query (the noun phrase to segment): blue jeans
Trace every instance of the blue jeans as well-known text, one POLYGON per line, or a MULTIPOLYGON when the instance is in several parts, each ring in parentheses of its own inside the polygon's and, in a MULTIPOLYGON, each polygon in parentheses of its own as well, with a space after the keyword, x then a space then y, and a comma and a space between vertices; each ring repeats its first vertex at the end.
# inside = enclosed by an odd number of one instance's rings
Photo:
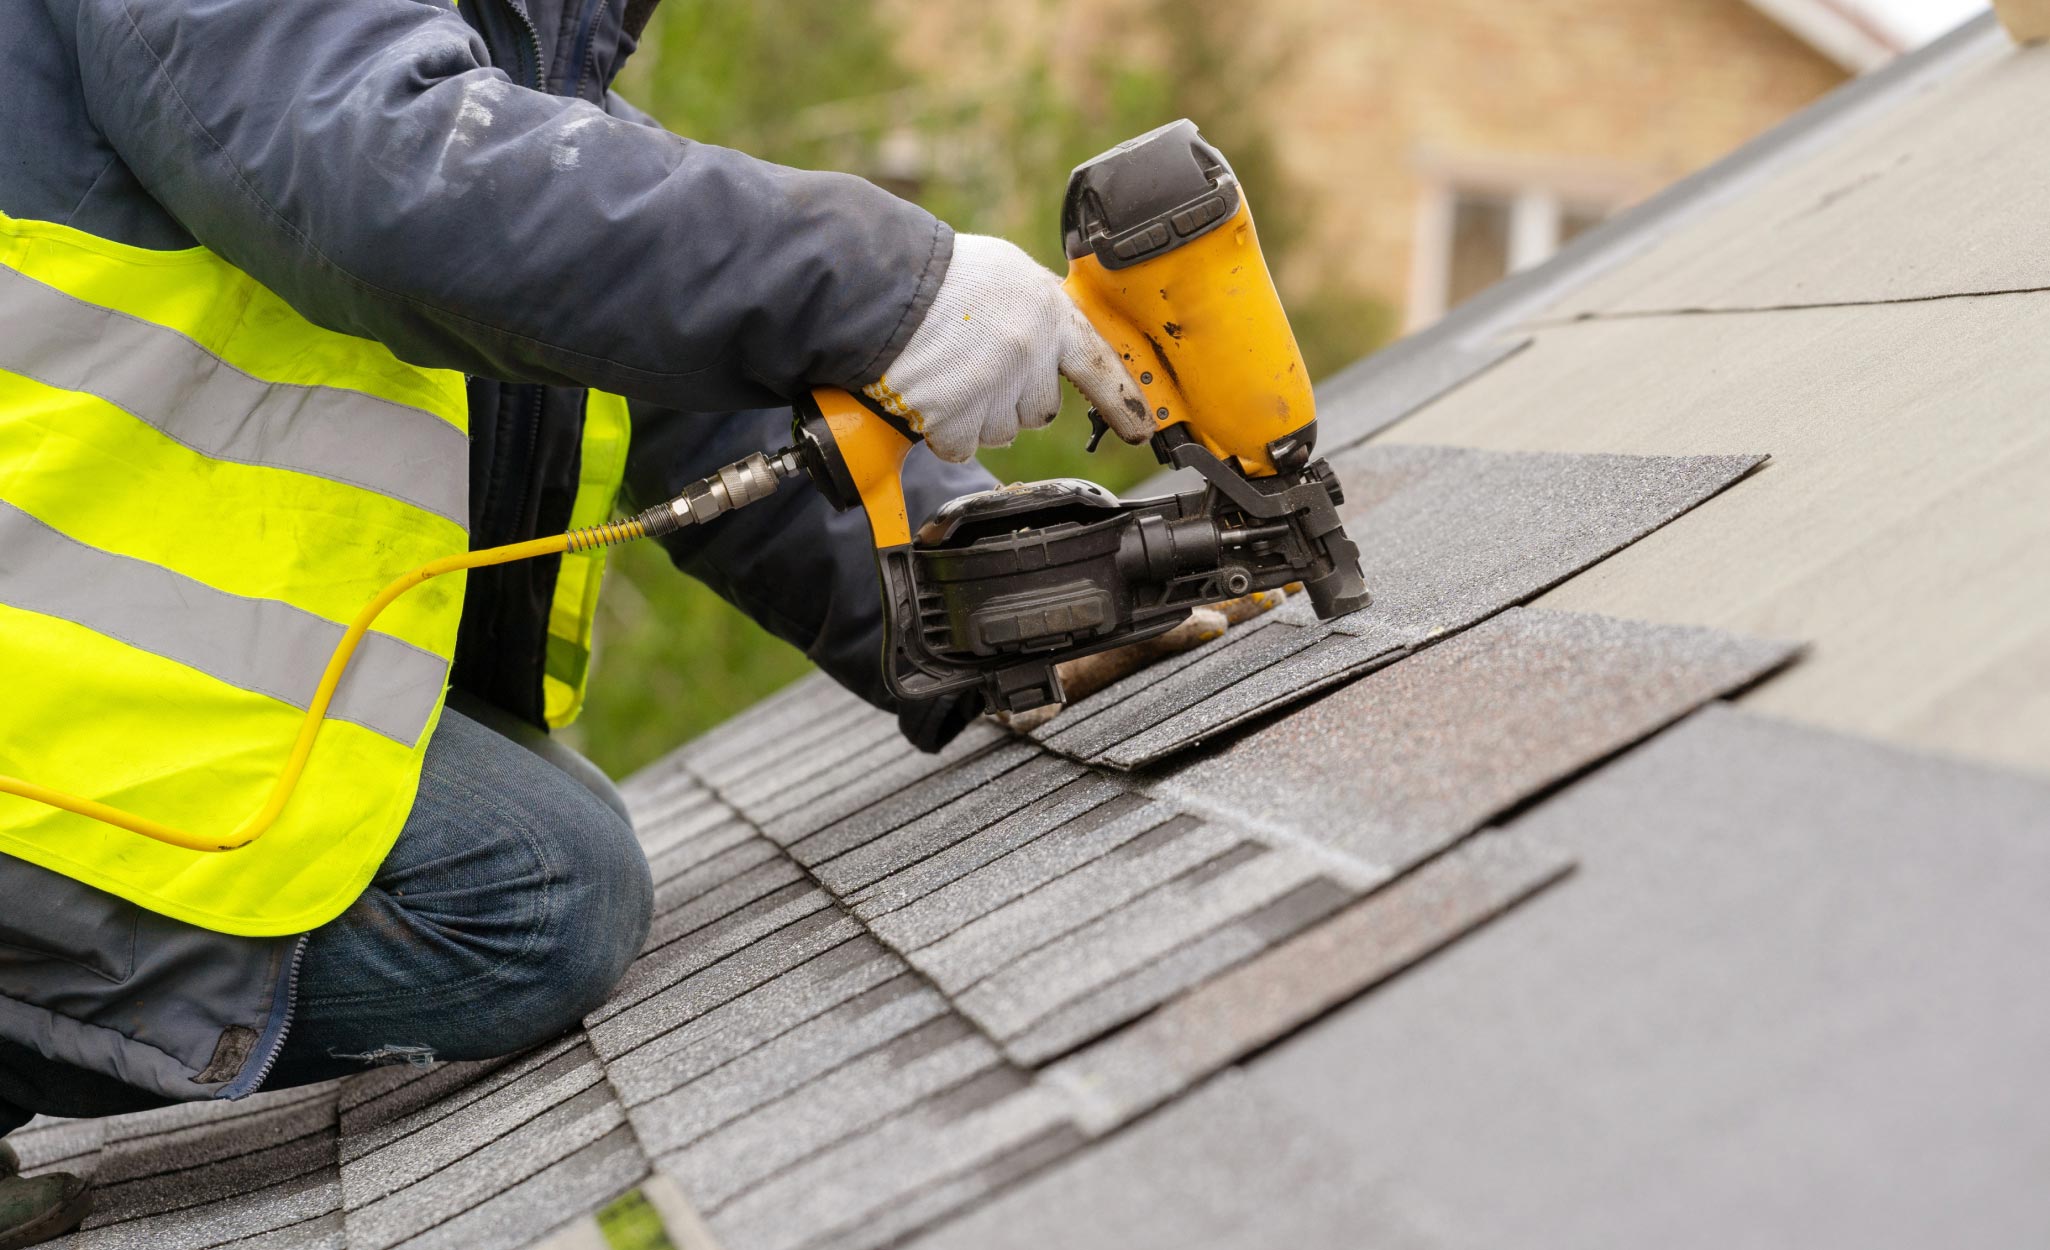
MULTIPOLYGON (((653 901, 649 868, 616 797, 587 764, 537 733, 508 723, 485 727, 492 710, 451 702, 430 742, 415 804, 396 844, 369 887, 343 914, 309 935, 300 968, 293 1021, 265 1089, 312 1083, 391 1061, 487 1058, 512 1053, 567 1032, 603 1001, 645 941, 653 901)), ((36 1111, 62 1116, 106 1115, 160 1104, 160 1100, 100 1075, 54 1063, 0 1042, 0 1134, 12 1130, 36 1111)))

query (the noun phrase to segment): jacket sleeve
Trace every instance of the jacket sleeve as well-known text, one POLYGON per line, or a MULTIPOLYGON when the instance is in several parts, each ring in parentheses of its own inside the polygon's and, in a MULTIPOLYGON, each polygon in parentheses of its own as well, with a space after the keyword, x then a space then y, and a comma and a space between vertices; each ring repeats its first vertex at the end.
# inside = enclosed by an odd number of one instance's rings
MULTIPOLYGON (((913 723, 934 710, 900 708, 888 693, 882 678, 882 603, 867 520, 859 510, 836 514, 816 489, 801 481, 786 481, 774 496, 723 517, 714 525, 685 528, 662 540, 677 568, 699 579, 773 633, 796 646, 843 685, 879 707, 898 711, 914 741, 913 723)), ((790 442, 791 411, 787 408, 758 410, 715 417, 635 405, 625 493, 634 510, 662 501, 693 480, 756 450, 773 450, 790 442)), ((903 479, 908 513, 916 525, 951 498, 996 484, 978 464, 947 464, 919 446, 907 460, 903 479)))
POLYGON ((814 383, 858 387, 877 378, 921 320, 951 256, 952 232, 926 212, 852 176, 794 170, 686 139, 583 102, 523 89, 485 62, 483 43, 450 6, 409 0, 44 0, 74 36, 89 108, 97 126, 144 187, 198 240, 266 284, 316 324, 383 342, 404 360, 511 380, 600 387, 641 401, 700 411, 768 405, 814 383))

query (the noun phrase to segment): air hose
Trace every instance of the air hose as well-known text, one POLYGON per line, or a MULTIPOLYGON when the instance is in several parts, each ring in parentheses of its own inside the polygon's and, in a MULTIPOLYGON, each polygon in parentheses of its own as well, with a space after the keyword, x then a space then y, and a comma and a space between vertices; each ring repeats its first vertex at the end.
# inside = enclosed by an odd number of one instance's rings
POLYGON ((555 554, 584 552, 672 532, 768 497, 784 478, 802 473, 794 450, 786 450, 771 457, 756 453, 696 482, 670 500, 629 518, 517 543, 436 558, 396 578, 376 594, 354 617, 331 653, 321 679, 301 721, 292 749, 263 806, 227 834, 195 833, 88 798, 0 773, 0 791, 83 816, 172 845, 199 852, 233 851, 253 843, 275 823, 291 799, 322 728, 329 707, 363 636, 393 602, 417 586, 443 574, 555 554))

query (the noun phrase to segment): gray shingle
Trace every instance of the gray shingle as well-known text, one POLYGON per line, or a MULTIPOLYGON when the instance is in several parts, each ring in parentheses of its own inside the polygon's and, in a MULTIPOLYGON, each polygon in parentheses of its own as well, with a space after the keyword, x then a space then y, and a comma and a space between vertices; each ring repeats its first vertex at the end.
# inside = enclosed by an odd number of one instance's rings
POLYGON ((1282 623, 1308 627, 1315 619, 1309 603, 1287 605, 1233 626, 1225 636, 1176 655, 1165 657, 1130 674, 1088 696, 1067 705, 1058 717, 1035 730, 1032 737, 1041 741, 1075 730, 1096 714, 1113 708, 1157 681, 1169 679, 1188 667, 1206 660, 1215 652, 1244 643, 1259 631, 1282 623))
POLYGON ((644 1102, 739 1057, 828 1010, 901 974, 907 965, 879 942, 865 936, 850 939, 792 968, 761 985, 619 1053, 607 1051, 607 1040, 593 1036, 615 1089, 629 1106, 644 1102))
POLYGON ((1041 945, 958 994, 960 1007, 998 1038, 1012 1039, 1057 1009, 1269 903, 1313 879, 1319 871, 1314 861, 1252 841, 1240 841, 1232 848, 1108 914, 1041 945))
POLYGON ((777 742, 835 716, 846 716, 859 701, 822 674, 814 674, 757 703, 746 716, 730 719, 684 746, 674 758, 693 774, 713 780, 739 776, 755 767, 764 757, 774 757, 777 742))
POLYGON ((791 900, 807 895, 812 889, 810 876, 767 839, 756 839, 696 873, 685 889, 657 891, 657 907, 644 948, 648 950, 675 943, 772 896, 791 900))
MULTIPOLYGON (((807 1172, 801 1161, 822 1151, 831 1156, 836 1142, 860 1155, 872 1135, 864 1130, 980 1074, 997 1071, 1002 1060, 994 1047, 958 1016, 950 1014, 930 1022, 832 1070, 740 1119, 658 1156, 657 1166, 680 1184, 723 1233, 733 1221, 721 1216, 721 1208, 774 1175, 807 1172)), ((779 1182, 766 1187, 777 1191, 787 1186, 779 1182)))
POLYGON ((535 1088, 518 1091, 524 1118, 510 1125, 494 1120, 489 1136, 475 1114, 446 1121, 448 1137, 462 1139, 463 1150, 444 1160, 438 1151, 407 1151, 407 1158, 393 1159, 414 1137, 343 1166, 346 1219, 352 1250, 385 1250, 476 1209, 601 1139, 624 1124, 624 1112, 597 1071, 596 1059, 585 1050, 583 1055, 594 1082, 572 1093, 577 1082, 568 1074, 545 1080, 538 1074, 529 1080, 535 1088))
MULTIPOLYGON (((617 1055, 716 1008, 865 933, 864 927, 820 894, 818 908, 787 924, 762 934, 715 960, 689 959, 690 972, 672 979, 667 972, 644 979, 642 985, 661 984, 645 997, 627 1004, 618 996, 587 1018, 587 1028, 601 1055, 617 1055)), ((643 956, 636 969, 654 957, 643 956)))
POLYGON ((89 1223, 79 1234, 49 1244, 50 1250, 209 1250, 251 1242, 293 1250, 323 1250, 335 1244, 331 1233, 339 1213, 340 1186, 332 1167, 294 1173, 282 1162, 272 1170, 257 1168, 239 1176, 243 1186, 230 1197, 132 1216, 117 1223, 89 1223))
POLYGON ((90 1180, 97 1163, 97 1157, 109 1123, 108 1119, 65 1120, 39 1119, 7 1136, 7 1143, 17 1150, 24 1173, 35 1173, 47 1170, 69 1171, 90 1180))
POLYGON ((95 1176, 94 1207, 80 1234, 57 1244, 70 1247, 105 1247, 109 1250, 196 1250, 311 1222, 340 1208, 336 1170, 335 1087, 264 1094, 238 1104, 212 1102, 176 1105, 100 1122, 98 1134, 105 1146, 95 1157, 90 1138, 68 1124, 46 1124, 18 1136, 28 1168, 69 1156, 68 1168, 95 1176))
MULTIPOLYGON (((234 1240, 220 1243, 217 1250, 348 1250, 345 1219, 338 1206, 334 1209, 310 1217, 296 1218, 269 1231, 246 1236, 237 1235, 234 1240)), ((339 1192, 337 1183, 330 1195, 338 1202, 339 1192)))
MULTIPOLYGON (((821 882, 843 900, 852 899, 860 890, 917 864, 1042 800, 1083 777, 1087 770, 1071 761, 1035 750, 1033 757, 1005 775, 1001 784, 985 786, 893 830, 823 860, 807 860, 821 882)), ((816 848, 817 840, 798 846, 800 856, 816 848)))
POLYGON ((645 951, 626 972, 610 999, 587 1018, 586 1025, 594 1027, 646 999, 663 993, 714 965, 761 942, 776 945, 772 939, 781 932, 809 933, 803 922, 813 920, 816 926, 833 924, 841 915, 827 894, 802 881, 780 888, 692 933, 689 941, 676 941, 645 951))
POLYGON ((406 1250, 511 1250, 532 1245, 538 1238, 584 1214, 598 1210, 645 1179, 650 1167, 628 1128, 617 1127, 512 1186, 428 1228, 404 1243, 406 1250))
POLYGON ((1552 845, 1528 835, 1491 832, 1477 836, 1325 921, 1207 982, 1119 1032, 1058 1062, 1047 1074, 1066 1087, 1088 1091, 1090 1126, 1104 1129, 1142 1113, 1247 1052, 1268 1044, 1442 947, 1565 874, 1572 860, 1552 845))
POLYGON ((754 816, 781 805, 781 797, 793 786, 802 785, 817 777, 833 774, 874 754, 879 745, 888 744, 892 752, 913 749, 894 731, 888 738, 869 730, 878 720, 894 729, 894 719, 879 717, 874 708, 850 699, 813 722, 797 727, 767 745, 756 759, 736 760, 720 773, 700 773, 730 803, 754 816))
POLYGON ((1081 1139, 1070 1131, 1070 1105, 1062 1095, 1007 1068, 998 1068, 795 1165, 731 1202, 714 1216, 714 1226, 728 1250, 789 1250, 814 1243, 860 1249, 895 1237, 904 1212, 935 1215, 919 1197, 942 1189, 951 1204, 985 1193, 1006 1174, 997 1164, 1021 1148, 1032 1148, 1052 1134, 1071 1145, 1081 1139))
POLYGON ((987 745, 950 762, 936 762, 933 756, 920 761, 922 771, 910 783, 877 792, 859 791, 841 800, 845 816, 834 816, 832 807, 808 814, 802 823, 769 827, 771 833, 807 865, 820 863, 886 834, 988 785, 993 781, 1045 754, 1029 742, 1013 740, 999 729, 997 739, 985 739, 987 745))
MULTIPOLYGON (((277 1226, 260 1210, 270 1199, 256 1196, 269 1187, 303 1179, 305 1188, 325 1191, 336 1180, 336 1132, 331 1122, 301 1135, 241 1150, 228 1133, 186 1155, 182 1166, 172 1166, 176 1157, 158 1154, 153 1172, 116 1181, 95 1179, 94 1209, 82 1227, 90 1232, 117 1225, 130 1237, 133 1224, 170 1216, 185 1217, 198 1224, 221 1219, 250 1234, 277 1226)), ((324 1199, 309 1199, 323 1210, 334 1209, 324 1199)), ((120 1157, 110 1151, 108 1164, 120 1157)))
POLYGON ((341 1082, 340 1111, 343 1161, 353 1159, 412 1130, 423 1122, 417 1113, 433 1104, 439 1117, 485 1096, 576 1046, 574 1035, 523 1054, 478 1062, 439 1063, 423 1069, 401 1064, 378 1068, 341 1082))
POLYGON ((1313 623, 1305 604, 1284 606, 1273 623, 1236 642, 1228 638, 1170 676, 1134 687, 1114 704, 1071 708, 1044 728, 1043 741, 1063 753, 1128 769, 1153 762, 1225 729, 1527 600, 1709 498, 1760 463, 1759 456, 1652 457, 1483 452, 1449 448, 1367 445, 1342 454, 1332 462, 1347 485, 1347 526, 1359 542, 1373 604, 1339 623, 1313 623), (1316 645, 1337 631, 1355 639, 1321 651, 1316 645))
POLYGON ((134 1214, 222 1196, 210 1178, 241 1173, 266 1165, 254 1156, 269 1155, 280 1163, 305 1158, 308 1166, 322 1158, 332 1162, 335 1098, 333 1090, 273 1094, 254 1104, 191 1103, 146 1113, 116 1127, 116 1135, 106 1141, 92 1171, 97 1189, 105 1196, 100 1217, 113 1218, 117 1207, 134 1214), (207 1169, 206 1175, 187 1172, 194 1167, 207 1169))
POLYGON ((1194 662, 1171 673, 1157 674, 1149 670, 1140 675, 1147 678, 1123 698, 1070 726, 1065 712, 1049 724, 1044 740, 1051 749, 1082 759, 1093 759, 1120 742, 1318 642, 1326 632, 1316 624, 1306 596, 1299 608, 1287 604, 1258 630, 1232 632, 1204 649, 1194 662))
POLYGON ((755 833, 750 826, 737 818, 700 838, 677 846, 660 859, 668 871, 663 872, 650 862, 656 885, 653 913, 659 916, 724 885, 744 871, 771 860, 788 862, 780 847, 755 833), (686 854, 694 849, 702 851, 696 857, 686 854))
MULTIPOLYGON (((786 805, 776 801, 764 801, 758 822, 766 835, 787 846, 838 821, 861 813, 867 819, 867 809, 889 802, 900 802, 896 797, 924 779, 961 766, 1011 739, 1011 734, 988 720, 977 720, 941 752, 930 754, 909 749, 840 783, 809 792, 803 803, 786 805)), ((893 719, 874 711, 864 731, 879 736, 897 733, 893 719)))
MULTIPOLYGON (((651 875, 658 886, 668 885, 684 874, 740 845, 760 839, 754 828, 736 816, 694 836, 659 843, 644 837, 643 844, 649 856, 651 875)), ((664 829, 658 818, 641 816, 637 811, 636 823, 644 828, 664 829)))
POLYGON ((1097 859, 1176 815, 1178 809, 1134 792, 1125 792, 1053 828, 1048 834, 1007 851, 969 873, 929 891, 899 909, 864 916, 876 934, 900 949, 910 950, 930 944, 989 912, 1097 859))
POLYGON ((697 837, 700 833, 730 816, 730 809, 720 801, 715 793, 688 773, 679 769, 669 774, 669 778, 659 785, 643 788, 630 805, 640 823, 649 831, 659 833, 663 850, 669 845, 697 837))
POLYGON ((826 768, 815 768, 809 760, 805 767, 778 778, 779 783, 755 795, 737 792, 735 799, 763 829, 776 826, 778 821, 812 812, 819 802, 884 771, 920 768, 923 754, 902 738, 888 719, 872 712, 869 718, 858 723, 860 737, 866 740, 860 748, 826 768))
POLYGON ((1254 910, 1237 917, 1054 1008, 1004 1042, 1005 1051, 1015 1062, 1037 1066, 1137 1017, 1194 986, 1339 911, 1358 897, 1356 892, 1325 877, 1315 877, 1254 910))
POLYGON ((346 1207, 352 1211, 379 1201, 466 1158, 488 1144, 513 1135, 551 1109, 596 1088, 602 1090, 604 1073, 589 1045, 578 1039, 547 1046, 509 1067, 489 1089, 465 1088, 380 1127, 374 1134, 355 1129, 341 1165, 346 1207))
POLYGON ((1391 645, 1385 636, 1354 634, 1343 620, 1309 645, 1293 652, 1271 666, 1232 683, 1133 736, 1103 750, 1098 762, 1120 769, 1136 769, 1203 742, 1276 706, 1278 702, 1303 696, 1396 662, 1411 653, 1411 647, 1391 645))
POLYGON ((959 993, 1017 960, 1046 942, 1076 929, 1240 844, 1243 833, 1183 815, 1160 823, 1095 860, 1005 904, 909 956, 918 967, 949 993, 959 993))
POLYGON ((946 1001, 908 970, 778 1035, 764 1039, 722 1065, 702 1073, 654 1101, 632 1108, 632 1119, 646 1150, 661 1155, 687 1146, 902 1035, 951 1013, 946 1001))
POLYGON ((1400 871, 1530 795, 1649 734, 1715 697, 1752 682, 1790 659, 1796 648, 1703 630, 1532 609, 1513 609, 1341 689, 1211 755, 1167 771, 1156 792, 1286 826, 1359 858, 1383 876, 1400 871))
POLYGON ((1133 794, 1111 778, 1084 772, 1039 799, 962 839, 852 893, 847 901, 855 913, 872 925, 877 918, 928 899, 936 891, 1042 838, 1074 839, 1147 799, 1133 794))
POLYGON ((854 1225, 842 1229, 835 1241, 850 1246, 895 1246, 900 1238, 930 1225, 961 1208, 988 1199, 1016 1181, 1060 1159, 1085 1150, 1091 1144, 1078 1128, 1068 1122, 1057 1122, 1032 1135, 1005 1145, 965 1166, 927 1182, 880 1209, 869 1212, 854 1225))

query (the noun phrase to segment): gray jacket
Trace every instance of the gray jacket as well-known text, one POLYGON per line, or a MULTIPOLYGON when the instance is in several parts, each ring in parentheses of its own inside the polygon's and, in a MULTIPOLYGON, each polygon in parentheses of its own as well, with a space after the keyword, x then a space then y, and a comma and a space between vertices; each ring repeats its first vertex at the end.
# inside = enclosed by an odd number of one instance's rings
MULTIPOLYGON (((814 384, 858 387, 878 377, 916 328, 945 272, 953 238, 944 223, 854 177, 788 169, 662 132, 608 91, 651 6, 639 0, 323 0, 14 0, 0 17, 0 213, 59 222, 131 245, 168 250, 203 243, 266 284, 316 324, 381 341, 403 359, 472 375, 472 541, 482 546, 561 528, 573 484, 582 387, 603 387, 635 401, 629 492, 645 501, 785 434, 784 399, 814 384)), ((234 940, 165 920, 18 861, 0 857, 0 1036, 173 1098, 236 1096, 255 1087, 288 1021, 291 939, 234 940)), ((834 515, 814 493, 793 483, 776 499, 671 544, 672 557, 867 697, 886 703, 880 679, 880 610, 861 517, 834 515)), ((539 564, 505 580, 473 578, 455 680, 530 720, 553 567, 539 564)), ((917 454, 906 474, 914 512, 988 483, 987 475, 917 454)))

